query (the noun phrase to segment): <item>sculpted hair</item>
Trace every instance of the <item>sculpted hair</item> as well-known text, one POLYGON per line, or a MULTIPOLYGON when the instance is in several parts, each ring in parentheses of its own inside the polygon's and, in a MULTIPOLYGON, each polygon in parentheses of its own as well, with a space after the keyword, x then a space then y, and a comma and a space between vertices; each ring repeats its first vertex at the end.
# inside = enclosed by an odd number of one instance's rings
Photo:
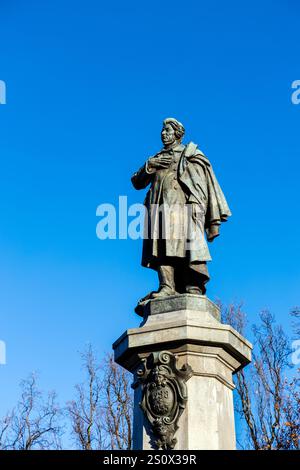
POLYGON ((181 141, 185 133, 185 129, 183 125, 184 124, 182 124, 174 118, 167 118, 163 121, 163 125, 170 124, 172 127, 174 129, 176 138, 181 141))

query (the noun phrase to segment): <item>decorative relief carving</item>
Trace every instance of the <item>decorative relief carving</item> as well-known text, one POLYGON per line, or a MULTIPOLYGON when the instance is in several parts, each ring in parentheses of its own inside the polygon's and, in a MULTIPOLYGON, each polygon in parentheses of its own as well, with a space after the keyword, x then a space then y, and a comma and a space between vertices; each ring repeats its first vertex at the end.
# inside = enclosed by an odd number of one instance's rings
POLYGON ((155 440, 155 445, 160 449, 173 449, 177 441, 174 435, 178 427, 178 421, 185 407, 187 400, 187 389, 186 382, 192 375, 192 370, 190 366, 186 364, 180 369, 177 369, 176 362, 176 356, 168 351, 154 352, 147 359, 143 359, 141 368, 137 372, 137 379, 133 387, 142 386, 142 400, 140 404, 150 424, 155 440))

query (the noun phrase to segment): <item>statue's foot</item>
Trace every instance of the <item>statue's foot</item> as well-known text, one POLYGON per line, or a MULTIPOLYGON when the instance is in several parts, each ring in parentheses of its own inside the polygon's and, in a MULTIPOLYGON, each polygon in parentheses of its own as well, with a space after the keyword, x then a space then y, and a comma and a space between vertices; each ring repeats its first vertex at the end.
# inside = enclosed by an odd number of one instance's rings
POLYGON ((166 286, 161 287, 157 292, 152 293, 152 297, 153 299, 157 298, 161 298, 173 295, 177 294, 176 293, 176 291, 170 287, 165 285, 166 286))
POLYGON ((186 293, 196 295, 203 295, 205 294, 205 290, 204 292, 200 287, 194 286, 187 286, 186 289, 186 293))
POLYGON ((139 300, 137 305, 135 308, 135 312, 142 317, 143 317, 144 313, 144 308, 146 304, 152 297, 153 291, 151 291, 151 292, 139 300))
POLYGON ((138 305, 141 304, 142 304, 151 299, 154 292, 155 291, 152 291, 138 301, 138 305))

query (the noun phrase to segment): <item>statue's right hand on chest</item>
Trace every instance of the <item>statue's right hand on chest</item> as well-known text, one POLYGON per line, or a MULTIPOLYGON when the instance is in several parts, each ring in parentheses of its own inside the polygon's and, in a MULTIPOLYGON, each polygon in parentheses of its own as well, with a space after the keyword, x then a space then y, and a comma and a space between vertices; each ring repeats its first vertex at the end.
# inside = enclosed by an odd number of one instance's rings
POLYGON ((172 159, 170 156, 163 154, 158 154, 148 159, 147 162, 148 170, 152 172, 155 172, 156 170, 168 168, 170 164, 172 159))

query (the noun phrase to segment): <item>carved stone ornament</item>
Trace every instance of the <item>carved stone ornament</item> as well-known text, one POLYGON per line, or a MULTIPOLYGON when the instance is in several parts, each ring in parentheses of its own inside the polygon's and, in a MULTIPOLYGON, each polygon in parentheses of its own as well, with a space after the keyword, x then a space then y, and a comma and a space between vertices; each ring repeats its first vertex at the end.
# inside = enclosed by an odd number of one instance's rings
POLYGON ((137 380, 133 387, 142 386, 142 400, 140 404, 150 424, 152 432, 154 436, 154 444, 159 449, 173 449, 177 441, 174 435, 178 427, 178 421, 185 407, 187 400, 187 389, 186 382, 192 375, 192 370, 190 366, 186 364, 179 370, 176 366, 176 356, 168 351, 154 352, 146 359, 143 360, 142 366, 137 372, 137 380))

